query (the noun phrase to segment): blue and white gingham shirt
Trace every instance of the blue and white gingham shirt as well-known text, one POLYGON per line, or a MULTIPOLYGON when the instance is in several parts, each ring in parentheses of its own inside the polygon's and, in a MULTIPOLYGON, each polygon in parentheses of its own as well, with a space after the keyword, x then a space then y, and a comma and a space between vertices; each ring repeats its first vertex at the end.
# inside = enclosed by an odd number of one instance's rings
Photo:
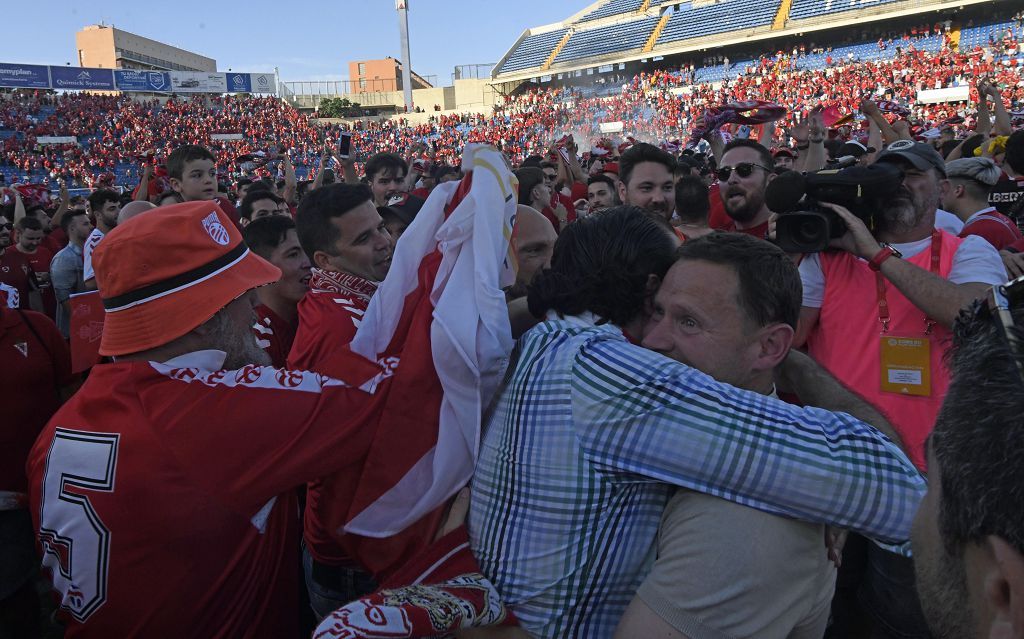
POLYGON ((519 358, 489 420, 473 482, 469 526, 472 546, 481 566, 526 629, 540 637, 610 637, 653 561, 654 542, 664 506, 675 487, 693 489, 766 511, 813 522, 834 524, 888 542, 904 542, 909 536, 911 521, 927 487, 923 478, 901 451, 878 431, 844 414, 794 406, 720 383, 694 369, 627 342, 621 330, 611 325, 597 325, 590 314, 562 319, 551 318, 522 337, 519 358))

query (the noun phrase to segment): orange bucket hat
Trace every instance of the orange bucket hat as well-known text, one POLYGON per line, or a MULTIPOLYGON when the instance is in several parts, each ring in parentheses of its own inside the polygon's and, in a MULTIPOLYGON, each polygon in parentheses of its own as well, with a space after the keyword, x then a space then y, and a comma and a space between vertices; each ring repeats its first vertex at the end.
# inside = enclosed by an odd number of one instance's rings
POLYGON ((105 310, 105 318, 99 353, 106 356, 124 355, 154 348, 180 337, 209 320, 219 311, 250 289, 277 281, 282 276, 279 269, 249 250, 235 226, 213 201, 196 201, 161 208, 117 227, 104 237, 95 250, 93 262, 105 310))

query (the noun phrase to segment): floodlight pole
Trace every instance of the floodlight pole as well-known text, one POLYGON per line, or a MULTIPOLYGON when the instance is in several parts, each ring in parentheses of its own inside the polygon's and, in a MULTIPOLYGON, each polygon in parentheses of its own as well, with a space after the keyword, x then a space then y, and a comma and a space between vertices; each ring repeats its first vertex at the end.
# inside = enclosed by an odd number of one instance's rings
POLYGON ((398 13, 400 35, 402 56, 402 78, 404 94, 405 111, 410 113, 413 109, 412 84, 411 77, 411 58, 408 31, 408 0, 396 0, 396 9, 398 13))

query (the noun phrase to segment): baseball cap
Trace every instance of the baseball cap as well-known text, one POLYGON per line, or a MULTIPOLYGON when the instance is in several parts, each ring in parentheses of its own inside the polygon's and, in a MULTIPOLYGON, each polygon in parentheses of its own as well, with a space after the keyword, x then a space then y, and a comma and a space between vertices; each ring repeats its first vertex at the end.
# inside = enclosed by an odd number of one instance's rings
POLYGON ((124 355, 154 348, 182 336, 210 319, 219 311, 250 289, 277 281, 282 276, 279 269, 250 251, 230 218, 212 201, 196 201, 164 207, 156 214, 144 215, 112 230, 96 248, 92 259, 105 310, 105 318, 99 353, 106 356, 124 355))
POLYGON ((875 152, 874 147, 868 147, 856 140, 849 140, 841 146, 838 152, 838 156, 850 156, 859 158, 866 154, 875 152))
POLYGON ((606 162, 603 166, 602 172, 609 172, 613 173, 617 175, 619 174, 619 164, 616 162, 606 162))
POLYGON ((772 153, 773 158, 776 157, 783 157, 796 158, 797 156, 796 152, 791 149, 787 147, 780 147, 773 150, 772 153))
POLYGON ((906 140, 898 140, 888 146, 877 159, 878 162, 890 162, 901 159, 907 161, 917 169, 923 171, 933 168, 937 169, 945 177, 945 163, 942 157, 931 144, 906 140))
POLYGON ((378 211, 383 217, 388 212, 393 214, 406 225, 411 224, 413 220, 420 210, 425 202, 424 199, 406 193, 407 194, 396 195, 389 199, 385 207, 381 207, 378 211))

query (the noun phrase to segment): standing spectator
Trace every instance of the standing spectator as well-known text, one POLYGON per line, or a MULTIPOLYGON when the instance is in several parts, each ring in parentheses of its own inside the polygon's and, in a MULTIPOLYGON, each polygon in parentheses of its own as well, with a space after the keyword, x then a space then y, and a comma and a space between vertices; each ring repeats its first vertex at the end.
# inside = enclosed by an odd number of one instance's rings
POLYGON ((721 200, 729 220, 721 230, 739 232, 763 239, 768 235, 768 219, 771 213, 765 202, 765 192, 767 185, 774 177, 774 162, 768 150, 760 144, 751 140, 737 139, 726 145, 722 155, 721 165, 717 172, 721 200))
POLYGON ((516 218, 511 241, 517 264, 516 281, 506 292, 506 299, 511 300, 525 297, 527 288, 537 273, 550 266, 550 261, 557 236, 547 219, 534 208, 521 204, 517 206, 516 218))
MULTIPOLYGON (((339 354, 352 340, 372 297, 391 267, 392 241, 373 202, 374 194, 364 185, 332 184, 314 190, 303 198, 297 211, 296 224, 299 242, 312 266, 309 291, 298 304, 298 328, 287 362, 290 368, 338 376, 345 374, 339 354)), ((350 601, 374 590, 376 586, 368 574, 358 568, 333 537, 329 522, 343 520, 343 514, 336 513, 331 496, 332 483, 324 478, 309 482, 304 517, 305 548, 303 562, 311 604, 319 619, 350 601)), ((395 171, 382 168, 373 174, 386 177, 395 171)))
POLYGON ((614 180, 606 175, 602 174, 596 174, 589 177, 587 192, 590 212, 593 213, 606 209, 619 204, 617 192, 614 180))
POLYGON ((62 230, 68 238, 68 245, 54 256, 50 266, 51 281, 58 306, 56 321, 57 326, 63 336, 68 340, 70 332, 71 294, 84 292, 83 265, 83 245, 93 230, 93 226, 85 212, 77 209, 71 209, 63 217, 61 223, 62 230))
POLYGON ((683 242, 703 236, 713 232, 708 225, 710 211, 709 194, 709 188, 699 176, 691 175, 685 175, 676 180, 674 198, 675 214, 673 225, 682 236, 683 242))
MULTIPOLYGON (((886 413, 904 443, 909 457, 920 469, 925 470, 924 444, 936 417, 950 379, 941 359, 951 324, 962 309, 1005 276, 996 251, 980 237, 959 238, 934 226, 945 168, 942 158, 930 144, 908 141, 895 142, 877 161, 896 163, 905 173, 902 190, 882 204, 875 237, 862 220, 843 207, 825 204, 840 216, 849 231, 833 244, 842 251, 819 253, 804 259, 799 266, 804 288, 798 346, 806 339, 809 354, 846 385, 886 413)), ((852 590, 860 589, 859 599, 876 626, 907 636, 921 637, 925 621, 917 603, 911 561, 868 542, 863 579, 836 594, 842 600, 855 596, 852 590)), ((848 561, 843 570, 857 569, 848 561)))
POLYGON ((388 201, 396 195, 405 192, 405 184, 408 171, 408 164, 400 156, 390 153, 378 153, 368 159, 365 166, 365 173, 371 188, 375 206, 387 206, 388 201))
POLYGON ((116 192, 106 189, 98 189, 88 196, 89 206, 95 220, 95 227, 90 234, 83 247, 83 279, 86 290, 96 290, 95 277, 92 264, 92 256, 93 252, 105 235, 117 226, 117 218, 120 211, 120 197, 116 192))
POLYGON ((56 301, 50 279, 50 264, 54 255, 49 249, 41 245, 44 235, 43 227, 38 218, 27 216, 15 223, 18 239, 15 249, 25 256, 40 288, 44 314, 52 319, 56 317, 56 301))
POLYGON ((1002 250, 1022 238, 1021 232, 1013 221, 988 204, 990 190, 998 183, 1001 173, 1000 169, 991 159, 984 157, 957 159, 946 164, 946 169, 949 187, 944 190, 942 201, 944 209, 956 215, 965 224, 959 236, 977 235, 984 238, 998 250, 1002 250))
POLYGON ((266 351, 275 367, 285 368, 288 354, 291 349, 298 323, 297 305, 308 290, 310 275, 310 262, 299 244, 292 218, 282 215, 269 215, 254 221, 243 228, 243 239, 252 251, 281 270, 281 276, 278 281, 256 289, 260 304, 253 309, 256 314, 253 332, 259 346, 266 351))
POLYGON ((671 218, 674 207, 674 174, 677 162, 667 152, 651 144, 641 143, 632 146, 623 153, 619 162, 619 175, 618 192, 620 201, 625 205, 636 206, 662 217, 667 221, 671 218))
POLYGON ((4 408, 4 425, 0 430, 0 627, 8 637, 34 637, 38 631, 39 603, 33 578, 37 573, 39 562, 32 531, 32 522, 28 507, 28 479, 24 471, 33 443, 47 422, 68 395, 72 379, 69 350, 52 320, 39 313, 10 308, 0 302, 0 401, 4 408))
POLYGON ((0 283, 5 283, 18 291, 19 303, 19 308, 30 308, 30 295, 37 290, 34 273, 25 255, 12 247, 12 236, 13 224, 0 213, 0 283))
POLYGON ((956 327, 951 359, 952 379, 941 413, 930 438, 928 447, 929 475, 928 492, 915 519, 913 533, 914 562, 921 605, 935 637, 1021 637, 1024 633, 1020 602, 1024 585, 1024 522, 1020 515, 1020 479, 1024 470, 1024 395, 1020 393, 1024 355, 1008 338, 1024 324, 1019 290, 1009 305, 1010 322, 1003 321, 990 301, 975 313, 961 315, 956 327))

